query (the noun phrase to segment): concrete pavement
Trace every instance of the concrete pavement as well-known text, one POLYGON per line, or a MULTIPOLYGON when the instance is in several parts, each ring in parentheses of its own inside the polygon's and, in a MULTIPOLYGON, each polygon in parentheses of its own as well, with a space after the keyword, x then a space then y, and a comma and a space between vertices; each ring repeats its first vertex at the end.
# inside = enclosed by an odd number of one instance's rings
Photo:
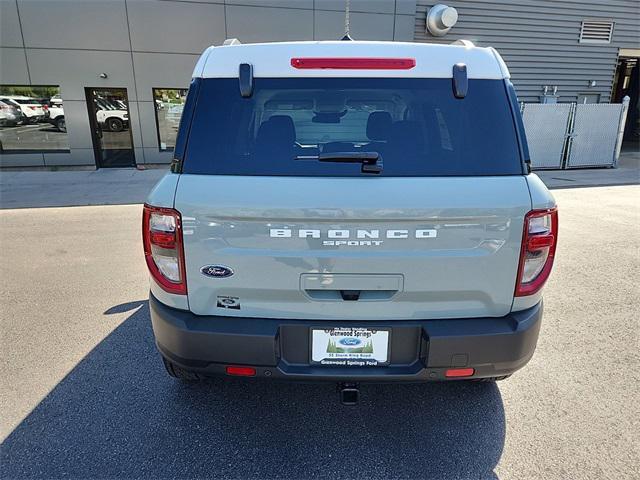
POLYGON ((565 170, 541 170, 536 172, 547 186, 552 189, 559 188, 568 188, 602 186, 615 185, 625 185, 640 184, 640 151, 629 150, 622 153, 618 163, 617 168, 589 168, 565 170))
POLYGON ((154 347, 147 304, 147 281, 140 237, 140 205, 0 210, 1 279, 0 354, 1 469, 3 478, 367 478, 421 478, 636 479, 640 440, 638 335, 640 186, 554 190, 560 206, 560 241, 555 269, 545 293, 545 315, 538 348, 529 366, 502 383, 364 386, 362 403, 353 409, 340 406, 333 385, 293 385, 254 381, 213 381, 188 387, 166 376, 154 347))

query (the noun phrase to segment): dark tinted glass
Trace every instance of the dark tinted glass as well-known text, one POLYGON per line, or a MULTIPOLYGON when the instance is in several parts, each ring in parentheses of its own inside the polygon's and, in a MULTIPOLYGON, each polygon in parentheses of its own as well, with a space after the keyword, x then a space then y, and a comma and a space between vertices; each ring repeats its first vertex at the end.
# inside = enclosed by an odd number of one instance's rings
POLYGON ((453 97, 451 79, 341 78, 256 78, 252 98, 242 98, 237 79, 205 79, 201 81, 183 166, 183 173, 235 175, 358 176, 364 175, 358 163, 319 162, 317 156, 323 153, 378 152, 383 162, 382 176, 449 176, 522 174, 523 170, 514 123, 504 82, 497 80, 470 80, 467 96, 463 99, 453 97))

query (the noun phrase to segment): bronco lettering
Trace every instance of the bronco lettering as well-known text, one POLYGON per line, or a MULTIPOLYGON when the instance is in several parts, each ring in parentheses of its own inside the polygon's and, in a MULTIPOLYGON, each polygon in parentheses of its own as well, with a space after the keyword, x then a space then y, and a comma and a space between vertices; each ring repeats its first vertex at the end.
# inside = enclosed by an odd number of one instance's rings
MULTIPOLYGON (((380 238, 395 239, 403 239, 414 238, 418 239, 437 238, 437 229, 419 229, 412 231, 405 229, 390 229, 383 232, 377 229, 359 229, 354 231, 347 229, 332 229, 328 230, 323 234, 320 229, 298 229, 296 236, 299 238, 308 238, 319 239, 323 236, 330 239, 338 239, 344 241, 326 241, 322 244, 329 245, 378 245, 382 243, 381 241, 364 241, 360 242, 352 240, 354 238, 361 239, 376 239, 380 238), (346 243, 344 240, 351 240, 346 243)), ((275 238, 294 238, 294 230, 287 228, 272 228, 270 231, 270 237, 275 238)))

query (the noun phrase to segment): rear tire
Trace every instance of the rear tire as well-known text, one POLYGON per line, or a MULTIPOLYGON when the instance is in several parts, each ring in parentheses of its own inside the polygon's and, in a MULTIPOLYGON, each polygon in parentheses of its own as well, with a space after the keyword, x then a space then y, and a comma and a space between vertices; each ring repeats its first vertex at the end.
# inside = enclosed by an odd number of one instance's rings
POLYGON ((171 377, 179 379, 186 382, 195 382, 200 381, 206 378, 206 377, 198 373, 186 370, 176 365, 163 357, 163 363, 167 372, 171 377))
POLYGON ((109 131, 115 132, 119 132, 123 130, 124 129, 124 125, 123 121, 118 118, 113 117, 108 119, 107 118, 106 124, 109 131))
POLYGON ((59 117, 55 119, 55 125, 59 132, 66 133, 66 122, 64 117, 59 117))

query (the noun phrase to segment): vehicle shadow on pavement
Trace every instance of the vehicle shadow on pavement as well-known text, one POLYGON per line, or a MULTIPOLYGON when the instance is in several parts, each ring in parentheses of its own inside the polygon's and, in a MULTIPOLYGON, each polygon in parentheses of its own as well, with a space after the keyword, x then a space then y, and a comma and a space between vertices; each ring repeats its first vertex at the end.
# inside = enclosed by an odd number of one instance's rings
MULTIPOLYGON (((254 380, 213 380, 197 384, 183 384, 166 376, 153 341, 147 301, 87 355, 7 438, 0 449, 3 478, 45 477, 102 478, 326 478, 497 478, 493 470, 500 458, 505 440, 505 417, 501 395, 495 383, 442 383, 407 385, 362 385, 360 405, 352 408, 340 405, 334 384, 293 384, 254 380)), ((104 312, 127 311, 136 301, 104 312)))

